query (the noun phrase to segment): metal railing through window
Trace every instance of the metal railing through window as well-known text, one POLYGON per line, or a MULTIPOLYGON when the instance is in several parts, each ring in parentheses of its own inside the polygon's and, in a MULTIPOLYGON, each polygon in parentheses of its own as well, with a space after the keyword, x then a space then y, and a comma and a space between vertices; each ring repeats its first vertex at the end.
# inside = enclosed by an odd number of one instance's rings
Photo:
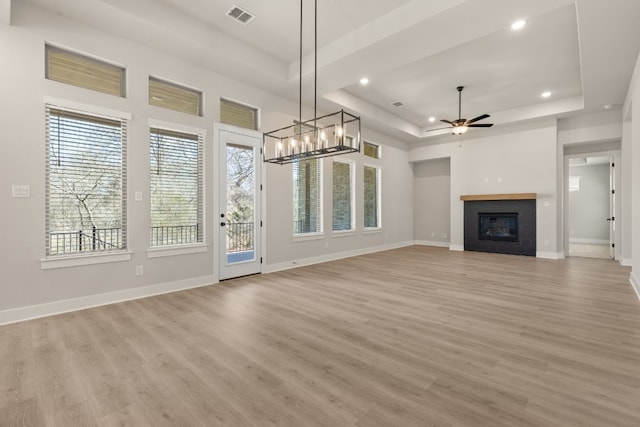
POLYGON ((89 230, 81 230, 70 232, 53 232, 49 233, 49 242, 48 255, 58 255, 78 253, 105 251, 122 249, 122 237, 121 228, 101 228, 93 227, 89 230))
POLYGON ((254 249, 254 222, 237 222, 235 223, 229 222, 226 227, 227 239, 226 243, 227 253, 250 251, 254 249))

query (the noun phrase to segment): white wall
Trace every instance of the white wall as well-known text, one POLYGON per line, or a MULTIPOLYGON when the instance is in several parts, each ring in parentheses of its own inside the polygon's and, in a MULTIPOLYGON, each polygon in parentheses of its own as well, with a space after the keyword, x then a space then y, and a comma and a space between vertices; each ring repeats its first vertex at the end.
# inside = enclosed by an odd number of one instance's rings
MULTIPOLYGON (((214 269, 217 229, 215 225, 218 202, 214 197, 218 176, 214 173, 218 152, 213 146, 213 123, 219 119, 219 97, 241 101, 262 108, 261 129, 272 129, 290 124, 297 113, 297 104, 234 80, 93 29, 24 2, 17 2, 14 8, 12 26, 0 25, 0 91, 3 97, 0 113, 3 118, 3 140, 0 146, 0 197, 4 244, 0 248, 0 267, 3 275, 0 284, 0 323, 114 300, 217 282, 217 273, 214 269), (41 261, 44 257, 45 167, 45 139, 44 106, 47 97, 129 113, 128 182, 129 261, 45 270, 41 269, 41 261), (205 239, 208 246, 206 252, 150 259, 147 255, 149 220, 148 207, 148 119, 158 120, 206 130, 205 157, 205 239), (122 98, 97 93, 46 80, 44 76, 44 51, 45 41, 124 65, 127 70, 128 97, 122 98), (147 75, 154 75, 194 87, 204 92, 204 117, 196 117, 149 106, 147 100, 147 75), (32 197, 19 199, 10 197, 12 184, 30 185, 32 197), (144 201, 135 202, 133 197, 134 191, 143 191, 144 201), (135 276, 136 265, 144 266, 144 276, 135 276)), ((335 255, 342 251, 365 251, 375 247, 401 245, 412 239, 412 210, 413 182, 405 145, 368 131, 365 122, 363 136, 383 145, 384 158, 378 161, 383 170, 383 229, 379 234, 365 235, 359 231, 352 236, 337 239, 327 236, 328 248, 321 242, 291 243, 291 167, 266 166, 267 216, 267 263, 288 262, 294 259, 335 255)), ((363 158, 361 154, 357 159, 360 175, 363 158)), ((358 209, 361 215, 361 190, 358 209)))
POLYGON ((414 237, 416 241, 425 244, 448 247, 450 230, 450 189, 451 175, 449 158, 443 158, 414 163, 414 237))
POLYGON ((632 195, 632 267, 631 280, 640 299, 640 85, 638 81, 640 74, 640 59, 635 71, 636 82, 631 92, 632 105, 631 126, 631 149, 632 167, 631 169, 632 195))
POLYGON ((632 220, 632 167, 633 162, 631 146, 632 146, 631 130, 632 128, 630 120, 625 120, 623 124, 623 137, 621 143, 621 179, 617 191, 627 197, 620 197, 619 201, 621 214, 621 227, 625 232, 621 234, 621 264, 629 266, 632 264, 633 221, 632 220))
POLYGON ((464 247, 463 224, 463 203, 460 199, 460 195, 508 193, 537 193, 537 248, 538 256, 556 258, 561 256, 561 245, 558 236, 559 225, 557 217, 558 207, 557 184, 558 180, 557 131, 555 120, 544 120, 537 123, 511 127, 497 131, 471 130, 457 141, 429 145, 425 144, 412 148, 409 153, 409 159, 413 162, 449 157, 451 161, 450 221, 451 225, 451 248, 460 250, 464 247))
POLYGON ((574 165, 570 166, 569 175, 580 177, 580 191, 569 191, 569 227, 570 241, 580 243, 608 243, 610 238, 609 224, 606 220, 610 214, 610 167, 608 163, 594 164, 574 165))

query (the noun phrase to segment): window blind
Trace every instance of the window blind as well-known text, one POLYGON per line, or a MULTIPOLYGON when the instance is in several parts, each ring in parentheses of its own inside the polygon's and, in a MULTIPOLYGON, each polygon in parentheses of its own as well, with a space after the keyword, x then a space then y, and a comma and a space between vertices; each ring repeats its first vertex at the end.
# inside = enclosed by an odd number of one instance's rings
POLYGON ((203 138, 201 134, 192 134, 157 128, 150 128, 150 217, 151 221, 150 246, 157 246, 199 243, 203 241, 203 188, 202 184, 203 158, 203 138))
POLYGON ((55 255, 126 249, 126 144, 127 120, 101 117, 78 112, 63 110, 47 105, 46 110, 46 255, 55 255))
POLYGON ((125 69, 121 67, 48 45, 45 46, 46 58, 46 78, 52 80, 75 86, 121 97, 125 97, 125 69))
POLYGON ((258 129, 258 113, 256 109, 237 103, 220 98, 220 122, 233 125, 240 127, 256 130, 258 129))
POLYGON ((158 79, 153 77, 149 77, 149 104, 152 105, 197 116, 201 116, 202 97, 202 93, 198 91, 158 79))
POLYGON ((379 170, 374 167, 364 166, 364 228, 376 228, 380 226, 379 217, 380 210, 379 189, 379 170))
POLYGON ((333 216, 332 227, 333 231, 350 230, 353 228, 352 214, 353 204, 353 200, 352 196, 353 192, 352 186, 353 180, 353 168, 351 163, 340 162, 333 160, 333 187, 332 191, 333 203, 333 216))
POLYGON ((380 146, 375 144, 364 141, 364 155, 372 158, 376 158, 376 159, 380 158, 380 146))
POLYGON ((311 159, 309 160, 299 161, 292 164, 293 178, 293 196, 294 218, 293 230, 295 234, 316 233, 322 231, 321 220, 321 159, 311 159))

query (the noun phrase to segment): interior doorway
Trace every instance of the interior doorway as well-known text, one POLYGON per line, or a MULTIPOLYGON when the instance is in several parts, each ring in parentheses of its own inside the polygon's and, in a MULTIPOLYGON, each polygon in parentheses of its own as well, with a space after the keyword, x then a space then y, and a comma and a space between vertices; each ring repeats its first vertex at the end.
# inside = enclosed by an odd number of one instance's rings
POLYGON ((567 194, 568 228, 568 256, 610 259, 615 257, 615 242, 616 238, 615 215, 616 208, 615 199, 615 157, 605 154, 572 156, 568 158, 567 194))

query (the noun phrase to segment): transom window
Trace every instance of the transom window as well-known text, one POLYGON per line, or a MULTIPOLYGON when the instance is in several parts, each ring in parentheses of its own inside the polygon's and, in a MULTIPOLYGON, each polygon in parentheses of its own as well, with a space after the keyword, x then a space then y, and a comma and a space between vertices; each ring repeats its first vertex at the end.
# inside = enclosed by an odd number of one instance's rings
POLYGON ((363 146, 363 151, 365 156, 377 159, 381 158, 380 153, 380 147, 379 145, 364 141, 363 146))
POLYGON ((125 68, 115 65, 86 56, 49 45, 45 45, 46 63, 46 67, 45 72, 46 78, 52 80, 79 87, 120 97, 125 97, 125 68))
POLYGON ((258 110, 249 106, 221 98, 220 101, 220 121, 223 123, 254 130, 258 130, 258 110))
POLYGON ((198 116, 202 116, 202 92, 173 83, 169 82, 153 77, 149 77, 149 104, 151 105, 198 116))

